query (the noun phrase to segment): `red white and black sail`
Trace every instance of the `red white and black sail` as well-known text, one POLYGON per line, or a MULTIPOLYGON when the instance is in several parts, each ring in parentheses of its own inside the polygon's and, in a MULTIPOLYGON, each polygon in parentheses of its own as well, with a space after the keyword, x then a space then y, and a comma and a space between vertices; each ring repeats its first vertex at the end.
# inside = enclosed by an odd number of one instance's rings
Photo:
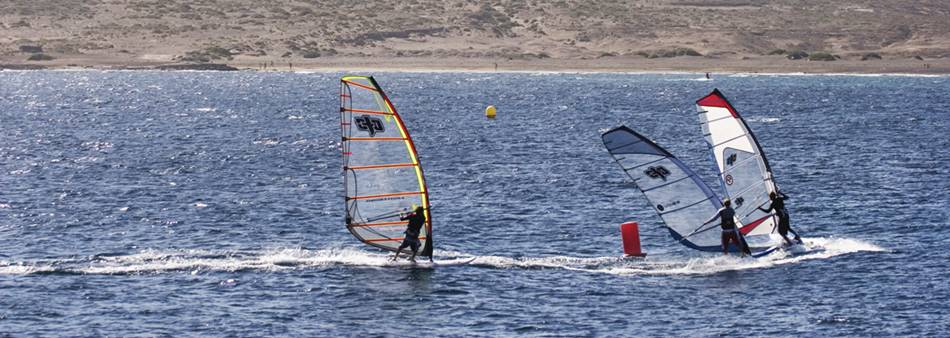
POLYGON ((711 93, 696 101, 698 113, 704 137, 712 153, 719 175, 719 179, 725 193, 731 200, 741 223, 741 232, 749 236, 766 236, 772 233, 777 223, 775 211, 763 212, 757 208, 768 206, 770 202, 768 194, 777 190, 773 178, 772 172, 762 149, 754 135, 740 115, 717 88, 711 93))

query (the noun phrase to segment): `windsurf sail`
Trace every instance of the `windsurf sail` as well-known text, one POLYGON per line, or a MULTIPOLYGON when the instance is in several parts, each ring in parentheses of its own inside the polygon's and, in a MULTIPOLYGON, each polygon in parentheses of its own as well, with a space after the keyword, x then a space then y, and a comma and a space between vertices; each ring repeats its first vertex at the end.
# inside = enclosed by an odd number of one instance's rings
POLYGON ((608 151, 621 168, 645 196, 662 219, 674 239, 691 248, 703 251, 722 251, 719 221, 703 226, 703 222, 715 214, 722 205, 719 197, 687 165, 652 141, 625 126, 621 126, 602 133, 602 140, 608 151))
POLYGON ((758 209, 769 204, 769 193, 777 191, 770 166, 756 138, 746 123, 734 108, 717 88, 711 93, 696 102, 704 136, 719 174, 719 180, 724 191, 733 203, 737 216, 743 224, 739 231, 748 236, 768 236, 779 222, 774 211, 764 212, 758 209))
POLYGON ((368 76, 345 76, 341 79, 340 104, 346 227, 356 238, 369 245, 395 252, 404 239, 407 222, 400 217, 420 206, 424 208, 425 224, 418 235, 423 247, 419 255, 432 257, 432 229, 427 186, 414 144, 404 123, 387 96, 374 79, 368 76))

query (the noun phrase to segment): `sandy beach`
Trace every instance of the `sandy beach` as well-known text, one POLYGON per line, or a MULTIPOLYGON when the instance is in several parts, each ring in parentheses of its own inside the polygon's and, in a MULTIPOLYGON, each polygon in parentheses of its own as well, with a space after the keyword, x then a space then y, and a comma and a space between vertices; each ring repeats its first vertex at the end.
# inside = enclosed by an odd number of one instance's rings
POLYGON ((181 63, 146 60, 130 60, 112 56, 97 57, 67 57, 47 62, 24 62, 0 59, 0 69, 81 69, 126 70, 164 69, 281 71, 491 71, 594 72, 656 72, 660 73, 679 72, 702 73, 780 73, 803 74, 929 74, 933 75, 950 74, 950 59, 924 60, 905 59, 891 60, 825 62, 801 60, 789 60, 782 57, 765 56, 741 60, 698 57, 685 57, 664 59, 612 58, 568 60, 563 59, 507 60, 465 58, 397 58, 375 57, 334 57, 315 60, 310 59, 292 60, 274 60, 250 58, 241 58, 221 63, 181 63))

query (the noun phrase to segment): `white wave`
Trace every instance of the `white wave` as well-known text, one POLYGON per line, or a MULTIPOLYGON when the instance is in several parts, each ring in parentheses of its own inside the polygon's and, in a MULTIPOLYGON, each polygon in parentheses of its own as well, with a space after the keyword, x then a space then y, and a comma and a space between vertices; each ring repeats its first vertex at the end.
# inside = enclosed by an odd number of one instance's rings
POLYGON ((728 75, 731 77, 818 77, 822 76, 827 77, 906 77, 929 78, 941 78, 950 77, 948 74, 927 74, 905 73, 816 73, 794 72, 767 72, 747 73, 740 72, 728 75))
MULTIPOLYGON (((706 82, 713 81, 713 79, 711 78, 699 77, 701 78, 680 78, 666 79, 663 81, 672 82, 706 82)), ((681 75, 679 74, 660 74, 663 75, 681 75)))
POLYGON ((630 266, 612 267, 590 271, 624 275, 702 275, 719 273, 729 271, 737 271, 766 268, 795 263, 807 260, 825 259, 841 255, 858 252, 881 252, 887 250, 876 245, 858 240, 838 238, 813 238, 804 240, 804 252, 777 251, 767 256, 758 258, 731 256, 719 256, 695 258, 684 261, 671 260, 667 261, 653 261, 633 262, 630 266))
MULTIPOLYGON (((403 260, 392 262, 390 253, 372 252, 350 247, 311 250, 300 248, 280 248, 256 251, 155 250, 149 249, 126 255, 106 255, 77 259, 43 260, 28 262, 14 262, 0 261, 0 274, 18 275, 44 273, 103 274, 146 274, 180 272, 194 275, 213 272, 230 272, 246 270, 280 271, 330 266, 346 266, 370 268, 403 267, 413 265, 403 260)), ((829 238, 804 239, 807 252, 795 255, 784 251, 779 251, 762 258, 742 258, 735 256, 710 255, 705 257, 681 258, 671 257, 625 258, 617 256, 603 257, 577 257, 565 256, 531 257, 481 256, 452 251, 435 251, 436 265, 467 265, 475 267, 505 269, 556 269, 620 275, 701 275, 732 271, 765 268, 808 260, 823 259, 855 252, 877 252, 886 250, 870 243, 851 239, 829 238)), ((420 258, 420 267, 428 267, 424 258, 420 258)))
MULTIPOLYGON (((0 262, 0 274, 11 274, 16 275, 42 273, 111 274, 141 274, 175 272, 186 272, 194 275, 210 272, 231 272, 245 270, 276 271, 337 265, 367 267, 403 266, 411 264, 403 259, 398 262, 390 262, 391 254, 369 252, 352 248, 336 248, 313 250, 298 248, 283 248, 252 252, 243 252, 227 251, 219 252, 199 250, 174 250, 170 251, 149 249, 133 254, 123 255, 94 256, 83 260, 44 260, 29 262, 0 262)), ((457 257, 450 259, 435 260, 438 265, 455 265, 468 263, 472 258, 457 257)))
POLYGON ((21 263, 15 263, 4 261, 0 261, 0 275, 23 275, 57 271, 56 267, 46 264, 39 264, 33 265, 21 263))
POLYGON ((772 123, 781 122, 781 118, 773 117, 762 117, 758 118, 753 118, 747 119, 751 122, 770 123, 772 123))
POLYGON ((559 268, 571 270, 580 270, 587 267, 598 266, 606 264, 613 264, 624 261, 623 257, 616 256, 608 257, 579 257, 561 256, 539 257, 522 257, 518 258, 499 256, 477 256, 470 264, 473 265, 507 269, 514 268, 532 269, 533 268, 559 268))
POLYGON ((256 145, 261 145, 259 144, 266 145, 276 145, 280 144, 280 143, 279 139, 273 138, 265 138, 261 139, 255 140, 252 143, 256 145))

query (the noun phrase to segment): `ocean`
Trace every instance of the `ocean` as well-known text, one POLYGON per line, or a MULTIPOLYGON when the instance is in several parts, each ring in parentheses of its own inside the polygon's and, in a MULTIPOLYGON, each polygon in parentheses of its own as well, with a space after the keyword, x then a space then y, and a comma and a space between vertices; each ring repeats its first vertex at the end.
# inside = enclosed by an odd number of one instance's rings
POLYGON ((374 73, 387 92, 413 136, 431 193, 435 258, 457 263, 430 267, 386 263, 388 254, 360 243, 345 229, 340 148, 339 73, 99 71, 2 71, 0 83, 0 336, 567 336, 950 336, 948 192, 950 188, 950 77, 747 74, 714 74, 710 82, 701 74, 544 73, 374 73), (647 201, 604 149, 599 133, 622 123, 648 136, 686 162, 718 190, 693 102, 717 87, 744 116, 764 148, 781 189, 789 195, 790 221, 812 251, 801 255, 779 253, 757 259, 698 252, 674 242, 647 201), (637 220, 647 259, 623 259, 618 224, 637 220), (498 107, 498 118, 489 121, 483 114, 488 104, 498 107))

